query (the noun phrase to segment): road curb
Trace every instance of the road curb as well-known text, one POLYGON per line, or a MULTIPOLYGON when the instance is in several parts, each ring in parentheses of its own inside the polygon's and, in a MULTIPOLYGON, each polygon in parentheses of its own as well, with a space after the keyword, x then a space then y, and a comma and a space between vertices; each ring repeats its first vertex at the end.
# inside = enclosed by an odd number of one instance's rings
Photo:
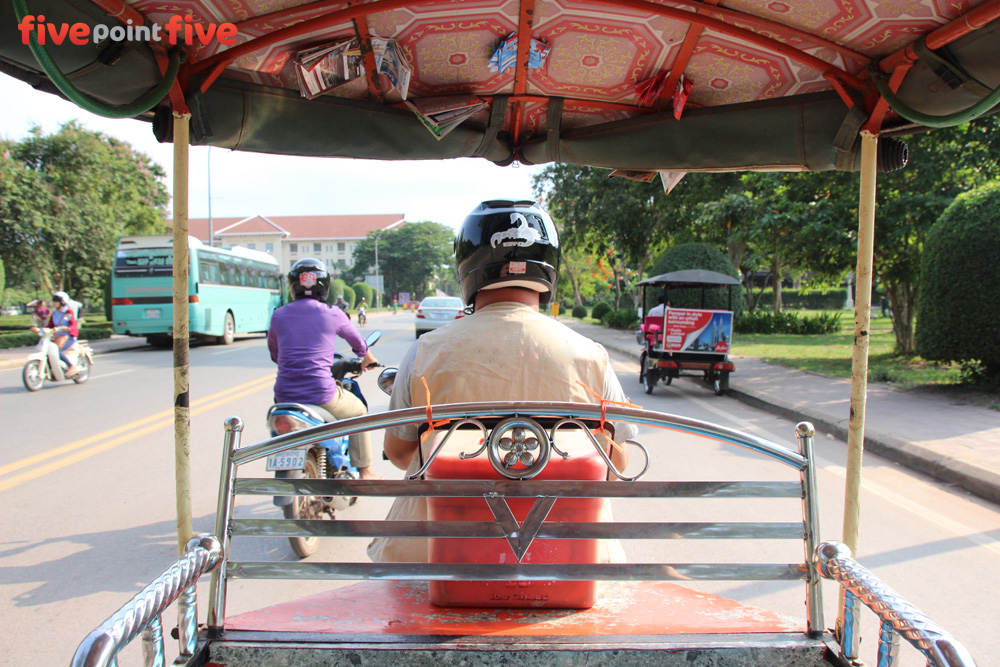
MULTIPOLYGON (((941 481, 958 485, 966 491, 991 502, 1000 503, 1000 475, 981 469, 917 443, 908 442, 889 434, 874 429, 866 428, 864 437, 865 449, 913 470, 927 475, 941 481)), ((748 405, 793 421, 809 421, 819 431, 826 432, 845 442, 848 438, 847 419, 835 420, 830 417, 799 406, 783 404, 773 398, 764 398, 751 392, 731 387, 727 394, 748 405)))
MULTIPOLYGON (((886 431, 873 428, 868 424, 865 430, 865 449, 912 470, 931 477, 942 482, 956 485, 965 491, 988 501, 1000 504, 1000 474, 983 468, 919 443, 908 441, 886 431)), ((737 379, 730 387, 726 394, 746 404, 794 422, 809 421, 819 430, 846 442, 848 438, 848 415, 840 418, 811 405, 791 402, 769 393, 761 393, 741 387, 737 379)), ((618 340, 606 340, 602 343, 608 351, 638 362, 640 356, 639 347, 627 348, 618 340)), ((582 326, 576 330, 586 335, 587 331, 581 331, 582 326)), ((811 373, 816 376, 826 378, 823 374, 811 373)))

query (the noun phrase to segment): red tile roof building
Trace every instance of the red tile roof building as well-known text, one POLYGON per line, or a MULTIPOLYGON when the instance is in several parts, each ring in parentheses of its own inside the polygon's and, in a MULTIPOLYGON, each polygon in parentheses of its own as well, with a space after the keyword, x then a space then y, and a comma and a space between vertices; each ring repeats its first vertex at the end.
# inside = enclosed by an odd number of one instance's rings
MULTIPOLYGON (((404 214, 373 214, 367 215, 266 216, 258 215, 244 218, 212 218, 212 235, 216 246, 239 246, 265 252, 275 257, 286 270, 299 259, 311 257, 321 260, 334 271, 338 265, 349 267, 354 265, 353 253, 358 243, 372 231, 392 229, 404 224, 404 214)), ((209 219, 192 217, 189 221, 189 233, 205 243, 209 243, 209 219)))

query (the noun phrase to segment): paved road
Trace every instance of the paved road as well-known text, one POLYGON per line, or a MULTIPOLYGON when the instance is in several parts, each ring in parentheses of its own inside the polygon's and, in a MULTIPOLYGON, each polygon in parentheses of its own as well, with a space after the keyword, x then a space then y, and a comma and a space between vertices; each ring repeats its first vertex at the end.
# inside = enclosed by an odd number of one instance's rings
MULTIPOLYGON (((0 598, 0 665, 66 665, 78 640, 161 571, 175 556, 171 398, 171 356, 169 351, 144 349, 101 356, 87 385, 57 384, 31 395, 22 389, 18 369, 0 371, 0 492, 3 502, 0 598)), ((860 559, 965 643, 984 667, 1000 667, 994 648, 996 618, 1000 615, 1000 583, 985 575, 1000 566, 1000 509, 871 455, 866 460, 860 559)), ((269 402, 273 371, 261 338, 246 338, 229 347, 197 346, 192 350, 194 515, 196 531, 212 530, 223 420, 233 413, 247 420, 247 441, 265 438, 263 416, 269 402)), ((727 398, 716 397, 696 383, 680 382, 646 396, 639 391, 635 362, 621 357, 615 367, 632 399, 645 407, 723 423, 791 446, 794 423, 727 398)), ((675 475, 681 467, 693 478, 755 477, 759 463, 749 455, 736 456, 723 468, 704 469, 703 463, 721 447, 701 438, 649 430, 639 437, 654 453, 651 477, 675 475)), ((842 511, 844 443, 824 436, 819 443, 823 538, 839 537, 842 511)), ((707 584, 711 591, 800 617, 803 597, 800 586, 747 583, 707 584)), ((228 611, 235 614, 280 599, 293 599, 329 586, 307 582, 235 582, 228 611)), ((412 339, 412 315, 372 316, 370 324, 387 332, 375 350, 385 363, 396 363, 412 339)), ((633 542, 626 546, 630 561, 685 560, 690 550, 710 546, 696 541, 633 542)), ((284 540, 261 539, 238 546, 234 556, 242 560, 295 559, 284 540)), ((694 508, 667 500, 667 507, 652 509, 641 503, 616 502, 615 515, 622 520, 644 520, 652 510, 688 517, 694 508)), ((363 559, 363 540, 345 545, 322 545, 317 559, 363 559)), ((344 513, 344 518, 383 517, 389 502, 369 499, 344 513)), ((374 374, 365 374, 361 383, 374 411, 385 410, 386 398, 374 387, 374 374)), ((241 516, 278 516, 268 500, 240 505, 241 516)), ((725 554, 758 555, 746 544, 719 543, 725 554)), ((833 621, 834 588, 827 586, 828 623, 833 621)), ((904 664, 923 665, 915 654, 904 652, 904 664)), ((378 463, 383 475, 397 474, 387 463, 378 463)))

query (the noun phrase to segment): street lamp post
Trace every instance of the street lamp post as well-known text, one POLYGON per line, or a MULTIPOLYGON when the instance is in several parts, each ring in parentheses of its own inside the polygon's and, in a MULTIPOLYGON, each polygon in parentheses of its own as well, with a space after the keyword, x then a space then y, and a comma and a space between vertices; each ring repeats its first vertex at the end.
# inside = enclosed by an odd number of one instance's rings
POLYGON ((381 285, 379 277, 378 245, 379 237, 384 230, 380 230, 375 236, 375 268, 376 284, 375 288, 376 296, 376 312, 380 312, 381 285))

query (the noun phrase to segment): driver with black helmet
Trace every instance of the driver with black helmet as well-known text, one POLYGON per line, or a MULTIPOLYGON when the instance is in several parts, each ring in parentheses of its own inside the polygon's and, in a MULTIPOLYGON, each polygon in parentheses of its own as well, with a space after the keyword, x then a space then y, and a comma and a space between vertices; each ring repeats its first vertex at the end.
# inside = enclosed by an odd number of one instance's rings
MULTIPOLYGON (((367 411, 363 403, 351 392, 342 390, 331 375, 337 336, 347 342, 357 356, 363 356, 362 370, 378 364, 358 331, 340 308, 331 307, 325 302, 330 288, 330 276, 323 263, 316 259, 306 258, 295 263, 288 274, 288 283, 294 301, 274 310, 268 332, 268 346, 272 360, 279 366, 274 389, 274 402, 296 402, 318 405, 340 419, 364 415, 367 411)), ((358 468, 361 479, 382 479, 371 468, 372 461, 370 435, 366 432, 349 436, 349 451, 352 464, 358 468)))
MULTIPOLYGON (((464 301, 472 307, 473 313, 421 336, 409 349, 400 364, 390 401, 390 410, 426 405, 427 394, 435 404, 513 400, 594 403, 598 400, 587 391, 591 388, 607 400, 623 402, 627 400, 603 347, 539 311, 539 306, 549 303, 555 292, 560 254, 556 230, 547 213, 533 201, 485 201, 468 214, 455 239, 456 267, 464 301)), ((417 424, 386 428, 383 451, 395 466, 412 474, 419 468, 417 424)), ((368 547, 369 558, 379 562, 426 562, 426 540, 405 538, 378 538, 368 547)), ((389 515, 396 520, 427 520, 425 498, 398 498, 389 515)), ((622 442, 636 434, 633 425, 616 424, 615 441, 622 442)), ((612 448, 611 459, 620 471, 627 466, 626 448, 612 448)), ((616 541, 601 559, 615 562, 625 559, 616 541)))

